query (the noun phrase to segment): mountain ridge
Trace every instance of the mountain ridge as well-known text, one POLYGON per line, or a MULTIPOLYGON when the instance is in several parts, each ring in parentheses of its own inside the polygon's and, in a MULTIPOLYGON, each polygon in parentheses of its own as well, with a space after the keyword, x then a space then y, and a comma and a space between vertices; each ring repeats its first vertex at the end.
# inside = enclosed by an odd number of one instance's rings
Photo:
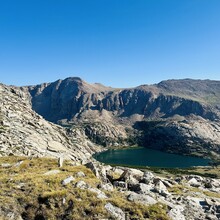
POLYGON ((139 145, 156 148, 161 145, 160 150, 184 154, 198 154, 206 157, 211 152, 219 153, 220 149, 220 129, 219 125, 220 117, 220 100, 218 94, 220 94, 220 81, 206 80, 194 80, 188 79, 163 81, 157 84, 151 85, 142 85, 132 88, 128 88, 124 89, 107 87, 98 83, 90 84, 78 77, 68 77, 68 78, 50 83, 45 83, 34 86, 14 87, 24 91, 32 109, 47 120, 60 125, 71 128, 77 127, 84 132, 88 139, 94 143, 106 146, 121 146, 139 145), (206 134, 202 131, 207 129, 206 134))
POLYGON ((31 97, 32 108, 46 119, 52 122, 67 126, 79 126, 83 129, 90 140, 98 144, 108 146, 129 145, 136 144, 154 148, 159 145, 164 146, 160 149, 167 151, 173 148, 173 152, 191 154, 191 148, 194 154, 197 148, 208 153, 209 148, 219 153, 220 139, 219 129, 220 111, 220 81, 183 79, 181 80, 168 80, 152 85, 142 85, 132 88, 114 88, 108 87, 98 84, 90 84, 77 77, 70 77, 63 80, 59 80, 49 84, 43 84, 35 86, 27 87, 31 97), (151 132, 146 132, 146 128, 136 126, 136 124, 142 121, 165 121, 162 126, 151 127, 151 132), (199 121, 204 129, 208 129, 211 135, 207 136, 197 127, 193 127, 195 121, 199 121), (163 141, 160 137, 169 137, 169 141, 163 141), (151 141, 153 136, 155 140, 151 141), (178 141, 175 143, 171 140, 178 141))

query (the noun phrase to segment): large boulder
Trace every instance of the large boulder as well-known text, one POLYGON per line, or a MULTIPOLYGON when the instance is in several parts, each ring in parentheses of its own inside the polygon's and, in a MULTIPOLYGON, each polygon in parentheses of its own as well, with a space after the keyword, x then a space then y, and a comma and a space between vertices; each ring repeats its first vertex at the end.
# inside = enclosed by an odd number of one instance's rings
POLYGON ((72 176, 67 177, 66 179, 62 180, 61 184, 62 182, 62 185, 66 186, 64 185, 66 185, 75 180, 76 179, 72 176))
POLYGON ((114 187, 126 190, 128 186, 126 182, 120 181, 114 181, 113 184, 114 187))
POLYGON ((136 192, 140 194, 145 194, 150 192, 151 188, 151 186, 143 183, 139 183, 135 185, 134 184, 131 188, 130 186, 130 190, 136 192))
POLYGON ((144 173, 141 171, 137 169, 126 169, 122 174, 120 178, 122 180, 128 182, 131 178, 132 176, 132 178, 137 180, 140 181, 143 176, 144 173))
POLYGON ((111 203, 107 203, 105 206, 105 208, 108 212, 114 219, 121 220, 125 220, 125 214, 121 209, 117 207, 112 205, 111 203))
POLYGON ((154 191, 159 193, 160 195, 165 196, 165 197, 170 195, 170 194, 167 189, 167 188, 161 180, 158 180, 155 184, 154 191))
POLYGON ((101 180, 102 180, 102 182, 108 183, 110 182, 108 178, 107 177, 107 173, 111 168, 111 166, 106 166, 102 165, 98 162, 90 161, 92 162, 90 162, 84 165, 88 168, 91 169, 91 170, 94 174, 95 176, 101 180))
POLYGON ((100 199, 107 199, 108 198, 105 194, 105 193, 100 190, 96 188, 92 188, 92 187, 88 189, 90 191, 96 194, 97 194, 97 198, 100 199))
POLYGON ((134 192, 131 192, 128 196, 128 198, 127 196, 128 201, 137 202, 141 203, 145 205, 149 205, 156 204, 157 202, 154 198, 148 195, 139 194, 134 192))
POLYGON ((173 220, 186 220, 184 215, 182 213, 184 209, 183 206, 177 205, 171 209, 168 213, 168 216, 173 220))
POLYGON ((146 171, 145 171, 143 176, 141 180, 142 183, 144 183, 148 184, 152 182, 155 177, 154 176, 152 172, 146 171))

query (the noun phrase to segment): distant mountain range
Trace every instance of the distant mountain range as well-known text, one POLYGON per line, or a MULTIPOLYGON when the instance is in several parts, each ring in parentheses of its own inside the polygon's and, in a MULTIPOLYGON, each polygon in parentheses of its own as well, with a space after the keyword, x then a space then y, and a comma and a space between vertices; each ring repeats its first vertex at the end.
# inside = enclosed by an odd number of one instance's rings
POLYGON ((220 81, 183 79, 184 80, 171 80, 163 81, 158 84, 150 85, 143 85, 133 88, 128 88, 124 89, 107 87, 100 84, 90 84, 77 77, 73 77, 51 83, 45 83, 40 85, 27 87, 31 97, 32 108, 46 119, 52 122, 67 126, 78 126, 83 128, 87 136, 93 141, 99 144, 106 145, 126 145, 137 144, 168 151, 189 154, 206 154, 212 151, 220 153, 220 81))
POLYGON ((15 88, 24 92, 33 110, 49 121, 70 128, 77 128, 84 132, 87 138, 94 143, 106 146, 131 145, 141 145, 166 151, 184 154, 205 155, 220 153, 220 81, 183 79, 184 80, 171 80, 163 81, 158 84, 150 85, 143 85, 133 88, 113 88, 98 84, 90 84, 77 77, 72 77, 62 80, 58 80, 52 83, 44 83, 39 85, 15 88))

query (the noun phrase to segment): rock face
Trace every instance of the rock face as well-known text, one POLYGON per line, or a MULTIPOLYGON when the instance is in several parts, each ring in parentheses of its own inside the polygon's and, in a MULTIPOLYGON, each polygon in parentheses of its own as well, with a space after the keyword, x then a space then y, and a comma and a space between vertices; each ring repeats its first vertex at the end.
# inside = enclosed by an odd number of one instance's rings
POLYGON ((40 156, 60 157, 67 158, 84 163, 85 163, 92 154, 100 149, 90 142, 82 132, 76 129, 69 129, 68 132, 63 128, 61 126, 55 125, 49 122, 32 110, 29 101, 30 99, 29 94, 26 89, 11 87, 0 85, 0 92, 1 96, 0 107, 0 137, 0 155, 13 155, 40 156))
POLYGON ((96 143, 106 146, 117 145, 145 144, 149 147, 156 148, 161 148, 164 150, 189 154, 199 147, 202 152, 212 151, 219 152, 220 140, 220 81, 200 80, 168 80, 151 86, 145 85, 129 89, 116 89, 97 84, 89 84, 79 78, 73 77, 51 83, 47 83, 35 86, 25 87, 24 89, 29 91, 32 108, 46 119, 59 124, 71 126, 71 125, 80 127, 85 133, 89 139, 96 143))
POLYGON ((196 154, 201 155, 206 152, 213 151, 220 154, 220 121, 215 121, 207 120, 201 117, 193 115, 188 116, 183 118, 185 119, 177 118, 173 120, 149 121, 136 122, 136 127, 142 131, 141 143, 145 143, 155 149, 164 150, 171 152, 174 152, 188 154, 196 154))

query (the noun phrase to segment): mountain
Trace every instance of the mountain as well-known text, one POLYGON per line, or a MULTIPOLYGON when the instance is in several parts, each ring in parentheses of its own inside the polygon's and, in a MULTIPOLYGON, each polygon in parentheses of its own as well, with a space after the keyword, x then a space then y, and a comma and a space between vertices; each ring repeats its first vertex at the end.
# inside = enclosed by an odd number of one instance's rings
POLYGON ((79 127, 84 130, 88 138, 93 142, 107 146, 114 145, 127 145, 138 144, 153 148, 174 152, 186 154, 198 154, 200 151, 203 156, 211 151, 219 153, 220 149, 220 81, 183 79, 184 80, 171 80, 163 81, 158 84, 150 85, 143 85, 133 88, 128 88, 124 89, 107 87, 100 84, 90 84, 77 77, 71 77, 64 80, 59 80, 52 83, 46 83, 39 85, 22 88, 28 90, 31 98, 32 109, 49 121, 68 127, 75 126, 79 127))

